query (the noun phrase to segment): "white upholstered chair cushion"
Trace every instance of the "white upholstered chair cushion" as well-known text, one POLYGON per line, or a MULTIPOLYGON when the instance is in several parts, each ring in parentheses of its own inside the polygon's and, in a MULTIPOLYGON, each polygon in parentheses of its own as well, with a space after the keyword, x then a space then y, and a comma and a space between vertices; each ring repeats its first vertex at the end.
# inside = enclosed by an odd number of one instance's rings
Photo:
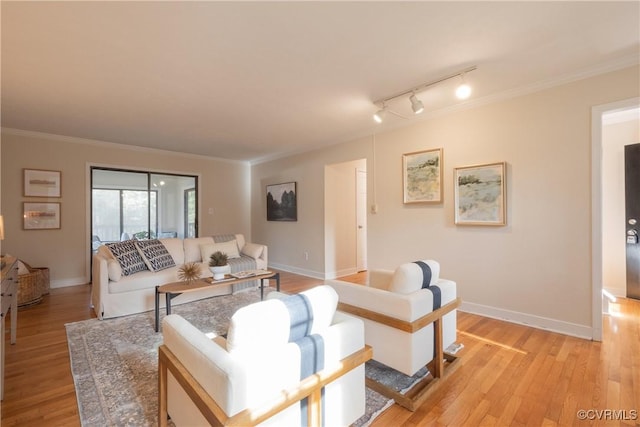
MULTIPOLYGON (((425 279, 423 269, 415 262, 401 264, 395 271, 390 284, 388 290, 395 293, 408 294, 417 291, 423 287, 423 282, 425 279)), ((433 260, 424 260, 420 262, 425 263, 431 274, 428 286, 435 284, 438 281, 440 272, 440 266, 438 262, 433 260)))
POLYGON ((272 346, 286 344, 289 340, 291 329, 296 326, 288 308, 284 301, 288 298, 299 298, 303 296, 308 304, 308 318, 313 319, 309 334, 314 334, 329 327, 336 311, 338 300, 338 296, 334 289, 329 286, 319 286, 298 294, 263 301, 246 306, 238 310, 231 318, 227 339, 227 350, 231 353, 239 351, 261 351, 272 346))

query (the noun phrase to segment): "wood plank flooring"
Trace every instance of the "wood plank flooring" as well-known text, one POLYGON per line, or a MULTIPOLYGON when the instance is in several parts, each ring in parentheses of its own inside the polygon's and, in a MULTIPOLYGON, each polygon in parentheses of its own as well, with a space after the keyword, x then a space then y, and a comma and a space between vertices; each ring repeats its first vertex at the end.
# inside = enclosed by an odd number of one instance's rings
MULTIPOLYGON (((394 404, 373 423, 373 427, 394 426, 640 426, 640 301, 621 298, 615 306, 619 315, 605 317, 602 344, 474 315, 458 312, 458 341, 464 344, 456 370, 440 383, 438 388, 418 410, 412 413, 394 404), (578 416, 581 409, 591 420, 581 421, 578 416)), ((40 304, 19 309, 17 343, 10 346, 8 333, 6 337, 5 395, 0 407, 2 426, 79 426, 75 390, 70 371, 68 349, 64 324, 95 317, 90 307, 90 286, 83 286, 55 289, 40 304)), ((282 291, 298 292, 321 283, 317 279, 281 272, 282 291)), ((358 283, 366 281, 366 272, 342 279, 358 283)))

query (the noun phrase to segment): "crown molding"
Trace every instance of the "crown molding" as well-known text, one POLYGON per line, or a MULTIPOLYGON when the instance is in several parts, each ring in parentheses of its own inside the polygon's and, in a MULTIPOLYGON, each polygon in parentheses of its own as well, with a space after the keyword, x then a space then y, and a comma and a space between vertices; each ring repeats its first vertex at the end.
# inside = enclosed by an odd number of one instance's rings
POLYGON ((26 130, 15 128, 2 127, 1 130, 3 134, 13 135, 18 136, 45 139, 55 141, 110 148, 116 148, 131 151, 185 157, 183 158, 210 160, 235 164, 249 164, 249 162, 244 160, 235 160, 216 157, 182 152, 124 144, 91 139, 85 138, 68 136, 43 132, 26 130))

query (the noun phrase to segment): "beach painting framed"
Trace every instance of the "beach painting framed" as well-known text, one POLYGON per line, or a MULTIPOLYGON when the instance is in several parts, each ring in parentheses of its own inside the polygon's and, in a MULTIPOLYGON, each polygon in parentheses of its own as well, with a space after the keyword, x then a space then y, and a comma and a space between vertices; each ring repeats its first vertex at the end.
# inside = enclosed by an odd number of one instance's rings
POLYGON ((443 150, 440 148, 409 153, 402 155, 403 179, 403 201, 405 204, 416 203, 440 203, 443 201, 442 178, 442 168, 443 150))
POLYGON ((28 169, 24 169, 23 172, 24 179, 23 190, 23 195, 26 197, 40 197, 57 198, 61 197, 61 171, 28 169))
POLYGON ((61 229, 60 203, 43 203, 23 202, 23 230, 30 230, 61 229))
POLYGON ((297 199, 296 182, 286 182, 288 183, 275 184, 266 186, 267 196, 267 221, 297 221, 297 199))
POLYGON ((478 225, 501 226, 506 225, 506 207, 505 182, 506 162, 478 165, 454 168, 455 208, 455 225, 478 225))

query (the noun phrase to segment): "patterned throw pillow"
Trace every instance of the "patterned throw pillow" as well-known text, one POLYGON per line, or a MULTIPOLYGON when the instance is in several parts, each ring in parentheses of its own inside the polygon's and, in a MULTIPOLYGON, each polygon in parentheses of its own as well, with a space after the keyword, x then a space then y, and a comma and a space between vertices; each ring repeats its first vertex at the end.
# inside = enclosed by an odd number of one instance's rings
POLYGON ((145 240, 135 241, 135 244, 147 267, 154 272, 166 269, 176 265, 172 257, 162 242, 156 239, 152 239, 150 240, 145 240))
POLYGON ((121 242, 107 243, 106 245, 109 249, 120 265, 122 269, 122 275, 127 276, 142 271, 147 270, 147 267, 142 257, 138 251, 134 243, 134 240, 127 240, 121 242))

